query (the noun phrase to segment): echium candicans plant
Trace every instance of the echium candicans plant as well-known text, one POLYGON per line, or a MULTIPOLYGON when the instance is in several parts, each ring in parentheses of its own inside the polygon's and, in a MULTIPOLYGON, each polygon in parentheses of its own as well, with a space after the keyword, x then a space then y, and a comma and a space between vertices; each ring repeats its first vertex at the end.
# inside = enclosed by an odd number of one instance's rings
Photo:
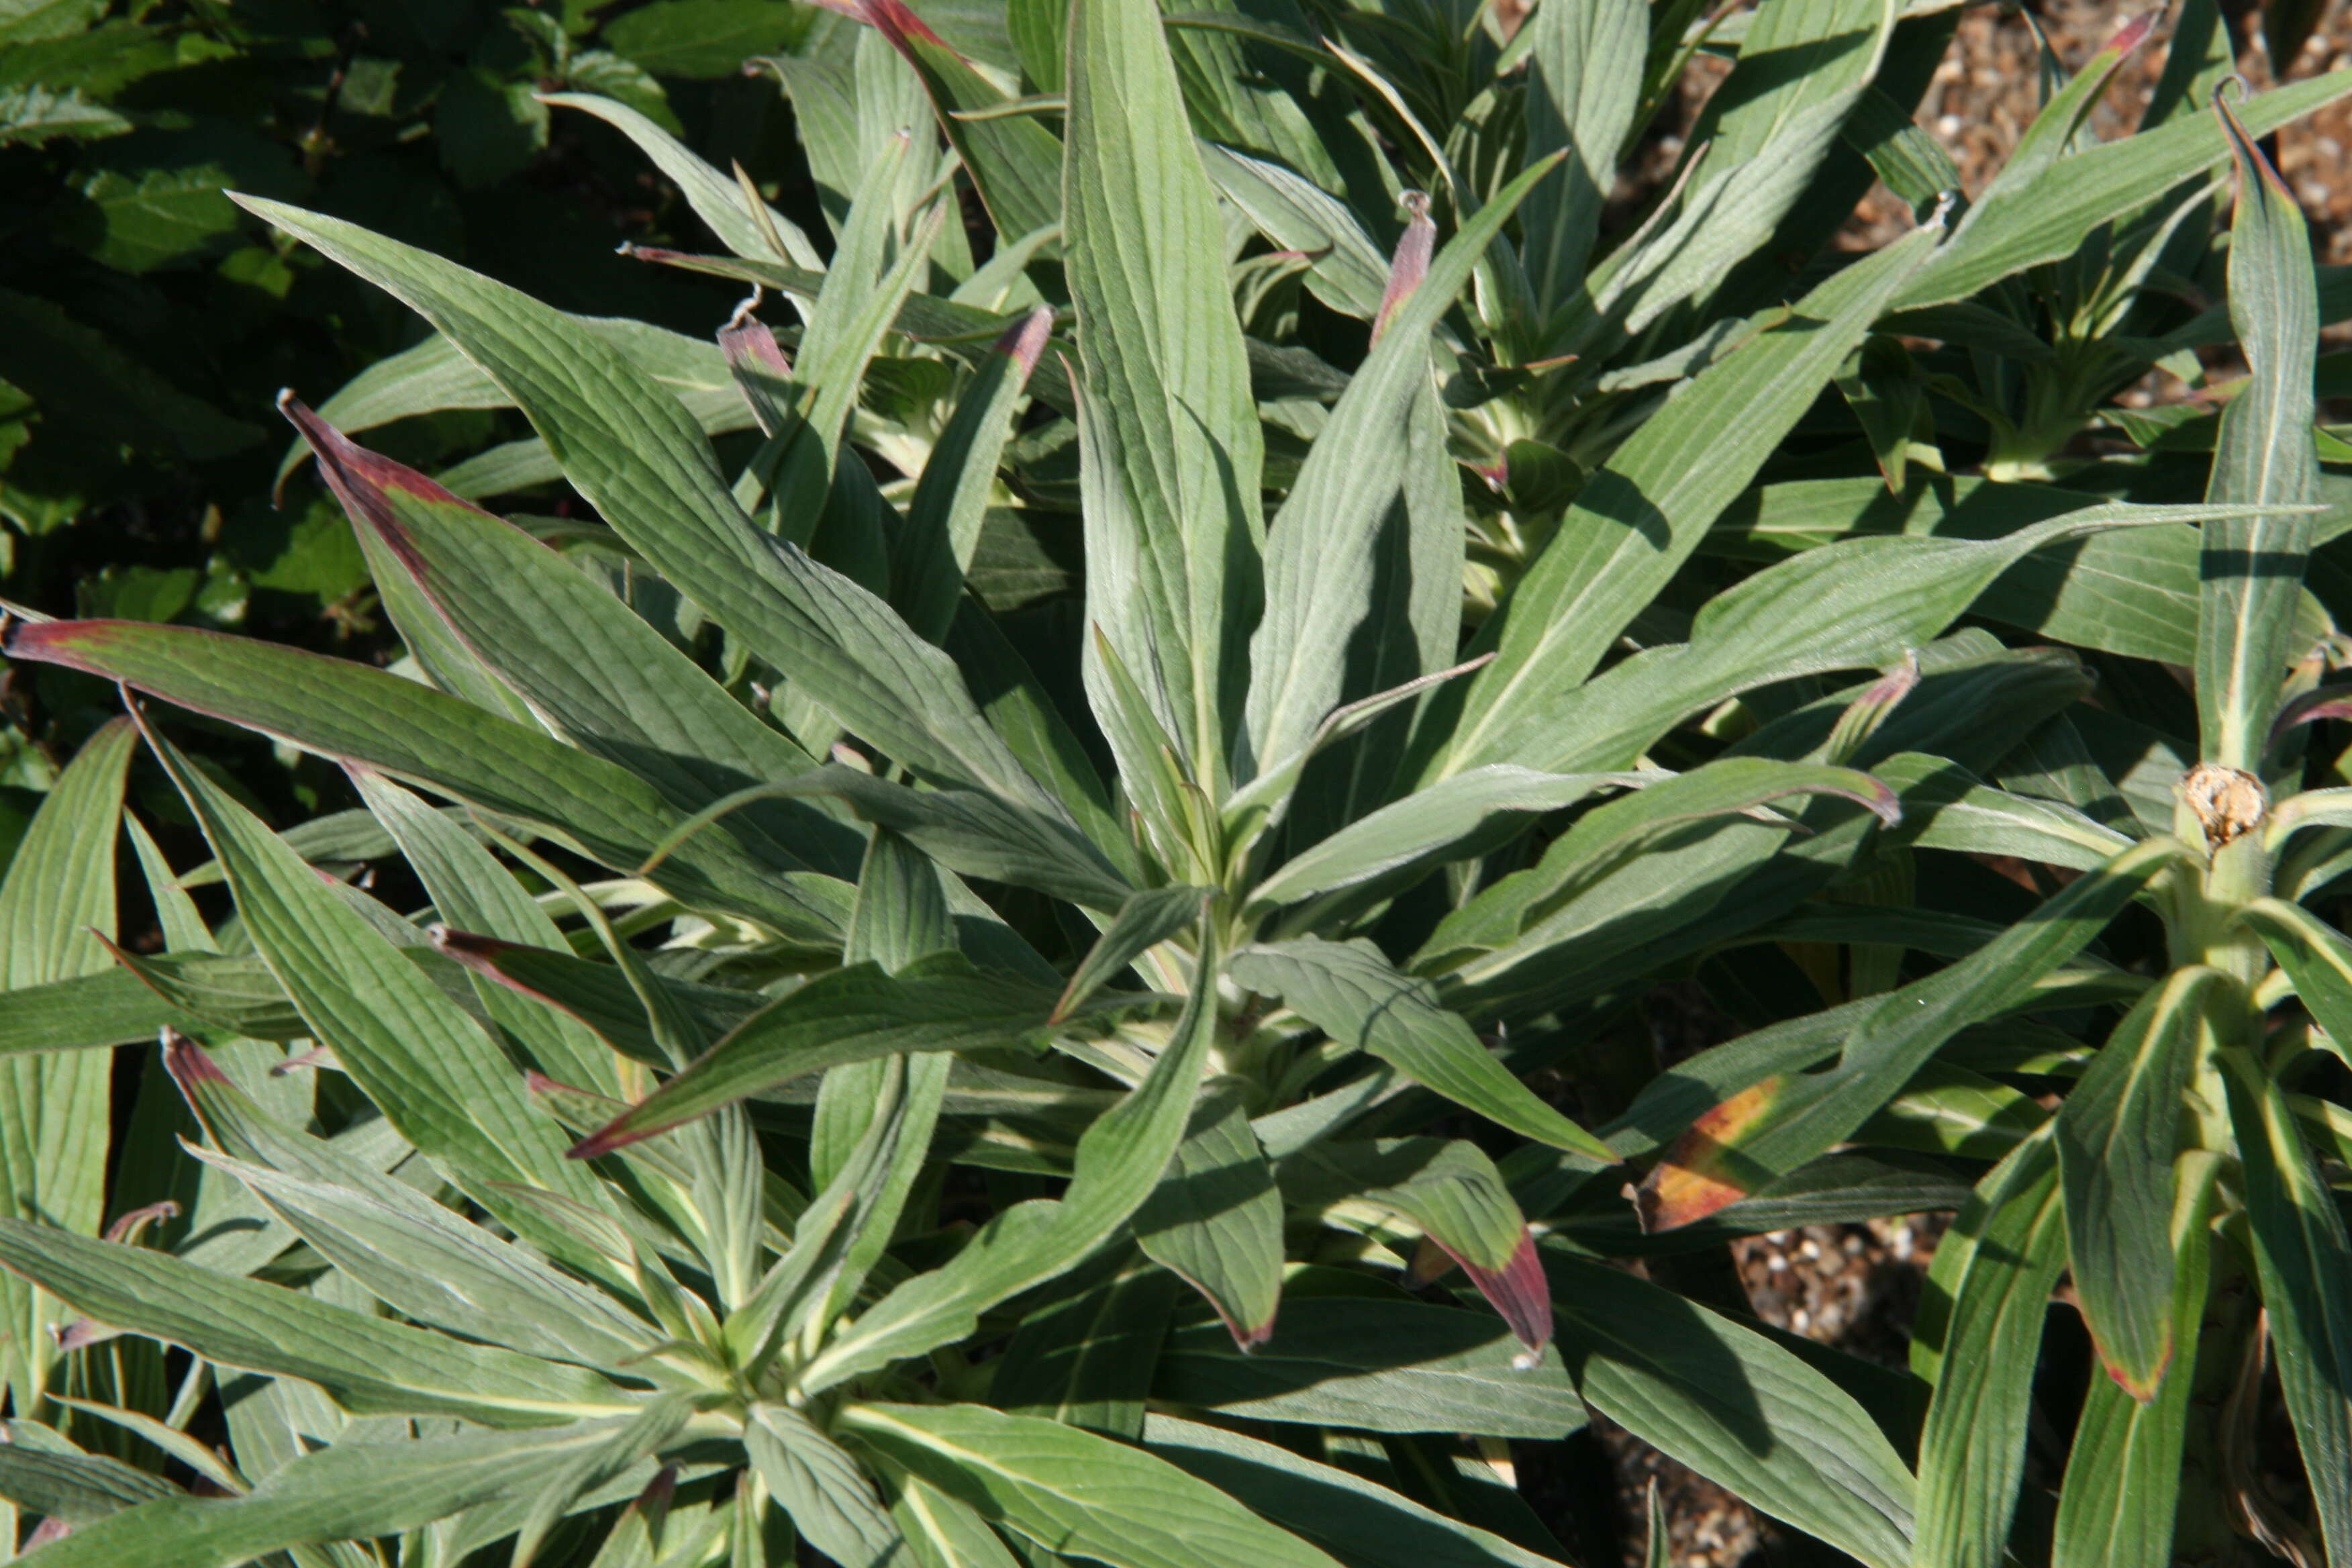
MULTIPOLYGON (((2317 1487, 2326 1484, 2332 1211, 2293 1128, 2335 1125, 2254 1026, 2287 985, 2254 971, 2273 931, 2320 1026, 2338 939, 2264 894, 2324 887, 2327 854, 2275 885, 2254 874, 2267 840, 2326 817, 2324 759, 2327 616, 2293 581, 2317 530, 2306 373, 2317 310, 2290 210, 2245 174, 2226 281, 2254 382, 2231 404, 2205 494, 2168 505, 1988 478, 1890 521, 1869 426, 1821 399, 1873 339, 1981 323, 1954 305, 2053 262, 2251 144, 2219 114, 2144 131, 2086 196, 2048 172, 1843 266, 1806 263, 1861 191, 1877 95, 1915 93, 1947 35, 1885 6, 1775 0, 1749 19, 1703 161, 1595 265, 1600 196, 1701 18, 1607 0, 1547 4, 1514 35, 1440 8, 1166 19, 1142 0, 1007 8, 1004 61, 969 61, 901 6, 877 0, 782 60, 833 231, 830 251, 620 105, 567 98, 638 140, 734 255, 668 258, 782 289, 797 325, 738 315, 712 344, 574 316, 353 224, 256 199, 271 223, 410 305, 437 335, 293 422, 350 516, 411 664, 391 672, 201 631, 18 616, 5 647, 341 761, 363 810, 277 835, 135 711, 236 906, 212 928, 123 800, 134 728, 110 729, 67 773, 0 897, 25 954, 3 1031, 26 1106, 103 1100, 102 1046, 175 1030, 142 1089, 115 1180, 64 1113, 8 1134, 18 1216, 0 1220, 16 1362, 0 1493, 43 1521, 42 1563, 454 1563, 482 1548, 540 1563, 1529 1563, 1565 1556, 1499 1461, 1601 1411, 1794 1527, 1870 1565, 1999 1559, 2021 1477, 2028 1345, 2063 1254, 2126 1406, 2096 1394, 2076 1452, 2155 1476, 2194 1373, 2128 1338, 2158 1206, 2180 1279, 2253 1258, 2317 1487), (1603 1260, 1968 1200, 1913 1381, 1770 1331, 1603 1260), (1595 1131, 1531 1089, 1663 977, 1689 978, 1754 1032, 1681 1066, 1595 1131), (2074 643, 2117 675, 2192 662, 2211 738, 2176 828, 2163 731, 2091 707, 2084 659, 2029 639, 2074 643), (517 407, 535 432, 436 482, 357 447, 340 428, 452 403, 517 407), (142 860, 168 951, 109 954, 117 822, 142 860), (2173 923, 2178 980, 2092 947, 2138 892, 2173 923), (502 520, 466 500, 562 476, 594 514, 502 520), (2029 910, 1985 886, 1985 855, 2082 873, 2029 910), (398 857, 428 906, 401 910, 318 868, 398 857), (1053 570, 1076 578, 1074 621, 1004 605, 1053 570), (2195 1176, 2193 1204, 2143 1204, 2156 1168, 2195 1176), (967 181, 994 229, 983 260, 956 217, 967 181), (2053 1118, 2025 1089, 2081 1076, 2053 1118), (1076 552, 1040 545, 1074 509, 1076 552)), ((2060 1504, 2075 1551, 2165 1550, 2088 1519, 2099 1479, 2060 1504)), ((2341 88, 2321 82, 2241 105, 2257 134, 2341 88)))

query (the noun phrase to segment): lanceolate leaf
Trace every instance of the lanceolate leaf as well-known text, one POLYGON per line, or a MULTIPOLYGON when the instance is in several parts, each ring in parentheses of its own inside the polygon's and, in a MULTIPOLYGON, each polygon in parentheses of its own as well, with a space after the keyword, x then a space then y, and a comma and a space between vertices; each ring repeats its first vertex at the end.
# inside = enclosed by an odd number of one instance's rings
MULTIPOLYGON (((622 602, 525 532, 469 505, 424 477, 351 443, 297 403, 288 406, 357 529, 373 535, 412 574, 420 592, 470 651, 510 686, 549 727, 651 783, 674 805, 688 813, 756 781, 804 771, 814 760, 730 696, 622 602)), ((806 805, 779 805, 739 820, 748 848, 783 873, 816 868, 837 877, 855 873, 856 834, 806 805)))
POLYGON ((1244 986, 1276 996, 1333 1038, 1389 1063, 1433 1090, 1527 1137, 1609 1163, 1616 1157, 1600 1141, 1542 1101, 1488 1053, 1460 1016, 1441 1005, 1430 983, 1398 973, 1369 941, 1343 943, 1306 940, 1255 945, 1236 952, 1231 968, 1244 986))
MULTIPOLYGON (((2231 153, 2230 137, 2200 115, 2186 114, 2154 130, 2063 157, 2042 171, 2038 177, 1972 213, 1967 233, 1955 237, 1894 301, 1906 310, 1969 298, 1992 283, 2033 266, 2067 258, 2095 230, 2147 205, 2150 192, 2162 191, 2222 165, 2231 153)), ((2261 138, 2352 91, 2352 79, 2330 73, 2250 98, 2236 113, 2248 137, 2261 138)))
POLYGON ((2045 547, 2116 529, 2212 519, 2211 508, 2147 508, 2126 505, 2090 507, 1983 541, 1920 537, 1851 539, 1822 546, 1767 569, 1716 596, 1699 612, 1687 642, 1645 650, 1539 707, 1529 736, 1515 738, 1507 759, 1528 765, 1569 771, 1626 766, 1666 728, 1732 693, 1801 675, 1890 665, 1942 634, 2007 570, 2045 547))
POLYGON ((1230 1097, 1204 1104, 1159 1185, 1133 1220, 1137 1240, 1146 1254, 1195 1287, 1214 1305, 1236 1344, 1246 1351, 1272 1333, 1283 1274, 1283 1207, 1272 1170, 1238 1100, 1230 1097))
POLYGON ((1559 162, 1549 159, 1526 172, 1477 211, 1402 300, 1384 304, 1374 347, 1331 412, 1271 530, 1265 561, 1265 610, 1250 648, 1249 727, 1255 753, 1262 766, 1297 752, 1345 696, 1346 648, 1371 605, 1378 538, 1406 479, 1411 419, 1429 376, 1429 336, 1519 202, 1559 162))
POLYGON ((1201 921, 1212 890, 1202 888, 1179 886, 1136 892, 1122 905, 1073 973, 1055 1012, 1056 1019, 1066 1016, 1159 945, 1179 936, 1201 921))
POLYGON ((1035 1415, 1132 1440, 1141 1434, 1153 1374, 1179 1289, 1172 1272, 1115 1245, 1048 1289, 1055 1298, 1027 1315, 1012 1336, 991 1380, 991 1403, 1011 1414, 1035 1415))
POLYGON ((1076 1145, 1070 1184, 1058 1201, 1031 1201, 1003 1211, 973 1236, 947 1265, 907 1281, 838 1335, 803 1373, 803 1385, 814 1391, 972 1332, 982 1310, 1070 1269, 1114 1235, 1150 1196, 1184 1136, 1209 1047, 1217 1031, 1216 991, 1223 972, 1212 922, 1204 919, 1189 1004, 1143 1082, 1090 1125, 1076 1145))
POLYGON ((593 114, 628 136, 677 188, 700 218, 733 254, 746 258, 787 260, 803 267, 821 270, 824 261, 797 226, 772 209, 757 216, 750 209, 742 185, 704 162, 641 113, 612 99, 583 93, 546 94, 541 101, 593 114), (768 242, 769 233, 783 240, 788 255, 779 258, 768 242))
POLYGON ((1922 1322, 1913 1348, 1913 1369, 1932 1375, 1935 1386, 1921 1442, 1918 1546, 1920 1560, 1965 1568, 1997 1568, 2005 1559, 2009 1528, 2022 1473, 2032 1384, 2048 1298, 2065 1263, 2065 1226, 2052 1140, 2039 1136, 2019 1148, 1987 1177, 1938 1251, 1929 1284, 1948 1305, 1942 1323, 1922 1322))
POLYGON ((2342 1213, 2305 1147, 2275 1079, 2242 1052, 2224 1056, 2230 1110, 2244 1172, 2246 1211, 2282 1386, 2317 1511, 2330 1568, 2352 1563, 2352 1252, 2342 1213))
POLYGON ((2172 1237, 2174 1175, 2182 1095, 2200 1047, 2204 1009, 2213 987, 2224 980, 2218 971, 2194 966, 2179 970, 2119 1024, 2058 1112, 2055 1133, 2073 1277, 2089 1326, 2110 1376, 2143 1404, 2154 1396, 2175 1349, 2172 1334, 2176 1258, 2172 1237))
POLYGON ((1494 1436, 1555 1441, 1584 1424, 1584 1411, 1556 1354, 1532 1355, 1487 1314, 1400 1300, 1349 1295, 1291 1302, 1270 1339, 1245 1352, 1212 1322, 1176 1330, 1167 1336, 1152 1373, 1151 1394, 1164 1403, 1216 1411, 1228 1419, 1330 1425, 1395 1433, 1474 1431, 1494 1436))
MULTIPOLYGON (((0 1055, 81 1049, 148 1040, 163 1026, 198 1027, 206 1020, 159 992, 138 973, 126 969, 21 989, 11 994, 5 1014, 0 1016, 0 1055)), ((186 971, 226 988, 257 1009, 240 1033, 287 1039, 300 1032, 300 1022, 263 965, 254 959, 209 959, 200 955, 181 961, 166 957, 140 961, 149 973, 186 971)))
POLYGON ((839 1429, 992 1520, 1049 1549, 1120 1568, 1227 1568, 1244 1563, 1272 1568, 1336 1568, 1332 1559, 1151 1454, 1060 1423, 1003 1414, 973 1405, 931 1405, 856 1404, 842 1409, 839 1429))
POLYGON ((1548 314, 1562 307, 1583 284, 1585 265, 1598 235, 1601 208, 1615 184, 1616 168, 1642 94, 1650 17, 1634 0, 1577 0, 1538 10, 1534 19, 1528 112, 1528 145, 1539 155, 1565 146, 1572 154, 1561 181, 1548 183, 1530 195, 1526 213, 1523 264, 1538 307, 1548 314))
MULTIPOLYGON (((369 770, 352 769, 351 776, 369 807, 389 830, 432 899, 442 922, 505 941, 553 949, 565 943, 559 928, 525 889, 471 836, 410 793, 369 770)), ((541 1069, 566 1083, 612 1095, 621 1088, 614 1054, 589 1028, 484 976, 477 979, 476 991, 493 1021, 519 1039, 541 1069)))
POLYGON ((1032 116, 1008 115, 971 121, 959 116, 1004 104, 1004 97, 900 0, 858 0, 857 15, 887 37, 919 76, 938 113, 940 128, 963 161, 1003 241, 1015 239, 1061 221, 1063 151, 1061 140, 1032 116))
POLYGON ((107 1456, 43 1449, 11 1433, 15 1439, 0 1447, 0 1496, 33 1516, 79 1526, 140 1503, 179 1496, 181 1489, 163 1478, 107 1456))
POLYGON ((1550 847, 1535 868, 1504 879, 1450 913, 1424 945, 1415 965, 1425 970, 1451 969, 1474 981, 1541 952, 1560 940, 1553 928, 1572 920, 1579 895, 1606 889, 1612 877, 1643 879, 1643 853, 1711 818, 1752 817, 1769 805, 1808 795, 1827 795, 1864 805, 1887 827, 1899 823, 1901 812, 1893 791, 1872 775, 1849 768, 1734 756, 1664 779, 1591 810, 1550 847))
POLYGON ((486 1207, 503 1209, 495 1188, 501 1182, 544 1187, 592 1205, 603 1199, 595 1182, 565 1161, 554 1131, 527 1103, 519 1075, 481 1026, 453 1003, 361 914, 335 895, 268 830, 157 736, 151 740, 223 863, 243 919, 261 955, 320 1041, 410 1142, 445 1166, 486 1207))
POLYGON ((1656 1286, 1617 1270, 1547 1250, 1562 1355, 1585 1401, 1628 1430, 1764 1510, 1875 1568, 1906 1568, 1912 1563, 1913 1477, 1862 1406, 1821 1373, 1762 1335, 1732 1324, 1656 1286))
POLYGON ((1496 659, 1473 679, 1451 734, 1430 727, 1431 719, 1450 710, 1441 700, 1424 719, 1423 733, 1445 738, 1421 743, 1432 777, 1493 762, 1519 761, 1526 731, 1548 703, 1585 679, 1633 613, 1647 605, 1749 479, 1941 237, 1933 227, 1916 232, 1820 286, 1796 305, 1787 324, 1758 334, 1649 419, 1585 485, 1549 544, 1490 624, 1496 659))
POLYGON ((2199 1333, 2210 1281, 2210 1200, 2220 1161, 2208 1154, 2184 1163, 2180 1197, 2171 1224, 2179 1258, 2169 1305, 2175 1352, 2171 1368, 2154 1399, 2143 1405, 2110 1380, 2094 1379, 2071 1447, 2053 1530, 2052 1568, 2163 1568, 2172 1561, 2171 1542, 2189 1411, 2189 1396, 2200 1351, 2199 1333))
POLYGON ((2296 994, 2341 1054, 2352 1053, 2352 944, 2314 913, 2281 900, 2263 899, 2248 905, 2240 917, 2263 938, 2293 984, 2296 994))
POLYGON ((1013 413, 1047 342, 1054 321, 1051 310, 1042 305, 1009 331, 981 365, 919 479, 893 557, 893 600, 913 630, 935 642, 943 642, 952 624, 995 485, 998 461, 1013 426, 1013 413))
POLYGON ((1551 1337, 1551 1311, 1533 1237, 1500 1173, 1484 1151, 1465 1141, 1415 1138, 1360 1142, 1322 1140, 1286 1156, 1280 1176, 1286 1197, 1295 1205, 1322 1209, 1339 1223, 1369 1214, 1389 1223, 1399 1217, 1451 1261, 1461 1266, 1531 1352, 1538 1352, 1551 1337))
MULTIPOLYGON (((1145 689, 1192 777, 1216 800, 1223 795, 1226 752, 1239 721, 1247 670, 1246 638, 1260 605, 1262 438, 1250 392, 1247 361, 1219 248, 1202 241, 1221 229, 1213 193, 1201 165, 1156 6, 1148 0, 1078 0, 1070 14, 1068 140, 1064 166, 1068 280, 1079 328, 1087 617, 1145 689)), ((1100 658, 1088 650, 1087 682, 1097 709, 1107 700, 1100 658)), ((1136 778, 1154 759, 1120 754, 1121 772, 1136 778)))
MULTIPOLYGON (((615 870, 632 870, 684 819, 654 789, 625 771, 538 732, 382 670, 275 645, 192 629, 127 622, 54 622, 12 627, 4 652, 12 658, 56 663, 117 679, 171 702, 252 728, 341 761, 357 761, 407 781, 440 790, 504 817, 544 825, 615 870)), ((760 868, 722 835, 687 843, 650 877, 689 903, 708 903, 823 940, 837 932, 837 917, 760 868)))
POLYGON ((173 1498, 149 1502, 90 1523, 42 1552, 43 1568, 116 1568, 131 1562, 148 1568, 228 1568, 307 1543, 389 1536, 496 1500, 530 1495, 577 1458, 583 1448, 609 1437, 612 1424, 600 1421, 548 1431, 467 1434, 412 1442, 340 1444, 300 1456, 247 1494, 235 1500, 173 1498))
POLYGON ((1344 1468, 1320 1464, 1284 1448, 1222 1428, 1155 1414, 1144 1424, 1145 1447, 1272 1521, 1351 1563, 1373 1568, 1552 1568, 1554 1561, 1477 1527, 1449 1518, 1344 1468))
POLYGON ((2017 987, 2072 959, 2145 886, 2185 854, 2182 846, 2166 838, 2134 847, 2075 882, 1970 956, 1884 997, 1847 1035, 1836 1067, 1813 1074, 1775 1073, 1721 1102, 1696 1121, 1654 1169, 1643 1188, 1644 1222, 1654 1230, 1698 1220, 1832 1148, 1898 1089, 1954 1032, 1998 1010, 2017 987))
POLYGON ((221 1275, 139 1247, 83 1238, 49 1227, 0 1216, 0 1264, 50 1290, 77 1310, 107 1325, 176 1343, 221 1364, 319 1383, 354 1412, 452 1415, 497 1426, 543 1426, 626 1408, 631 1397, 594 1372, 489 1347, 467 1345, 437 1334, 329 1305, 304 1292, 221 1275))
POLYGON ((982 783, 1017 800, 1054 808, 978 714, 951 663, 870 595, 793 548, 762 535, 735 502, 699 430, 668 394, 601 342, 571 327, 561 313, 482 276, 344 222, 243 196, 251 209, 418 309, 509 394, 564 465, 564 472, 622 535, 683 593, 719 619, 848 725, 893 754, 951 780, 982 783))
POLYGON ((1024 982, 979 972, 958 954, 940 954, 891 975, 869 962, 837 970, 800 987, 746 1021, 661 1089, 572 1152, 575 1159, 593 1158, 803 1076, 844 1064, 912 1052, 962 1050, 1012 1045, 1044 1029, 1055 1004, 1053 994, 1024 982))
POLYGON ((911 1549, 851 1457, 801 1414, 786 1406, 764 1404, 753 1406, 745 1427, 745 1446, 761 1478, 802 1536, 842 1568, 885 1568, 910 1561, 911 1549))
POLYGON ((1529 816, 1564 808, 1605 787, 1641 787, 1666 775, 1656 773, 1555 774, 1498 763, 1456 774, 1356 820, 1290 859, 1258 884, 1250 895, 1253 907, 1269 907, 1366 885, 1400 885, 1413 873, 1445 860, 1469 858, 1486 847, 1486 835, 1491 832, 1499 840, 1522 829, 1529 816))
MULTIPOLYGON (((0 994, 101 973, 110 966, 108 943, 117 931, 116 854, 126 776, 138 738, 128 721, 116 721, 99 730, 66 770, 19 843, 0 889, 0 994)), ((112 1061, 107 1053, 79 1051, 58 1057, 14 1056, 0 1064, 0 1196, 9 1215, 38 1215, 83 1234, 95 1234, 103 1219, 112 1061)), ((56 1351, 56 1305, 16 1279, 0 1279, 0 1365, 20 1418, 41 1412, 56 1351)), ((0 1016, 15 1012, 13 1002, 0 996, 0 1016)))
MULTIPOLYGON (((2294 199, 2224 102, 2215 106, 2239 164, 2239 196, 2230 250, 2229 305, 2250 369, 2242 391, 2224 409, 2207 498, 2215 501, 2297 507, 2318 499, 2311 363, 2317 348, 2318 312, 2305 224, 2294 199)), ((2312 522, 2305 515, 2283 514, 2207 524, 2204 531, 2197 683, 2203 757, 2247 773, 2259 773, 2285 668, 2303 653, 2291 643, 2304 563, 2312 544, 2312 522)))

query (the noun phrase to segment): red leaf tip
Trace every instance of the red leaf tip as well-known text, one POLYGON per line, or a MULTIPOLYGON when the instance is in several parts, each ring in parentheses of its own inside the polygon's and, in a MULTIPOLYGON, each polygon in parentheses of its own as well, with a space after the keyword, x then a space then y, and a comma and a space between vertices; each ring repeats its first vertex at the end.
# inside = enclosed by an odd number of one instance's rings
POLYGON ((1014 359, 1024 380, 1033 374, 1051 332, 1055 314, 1051 308, 1041 304, 1001 337, 995 347, 1014 359))
MULTIPOLYGON (((1538 1356, 1552 1336, 1553 1316, 1548 1282, 1531 1234, 1523 1225, 1517 1248, 1500 1269, 1485 1268, 1456 1254, 1455 1258, 1526 1348, 1529 1357, 1538 1356)), ((1515 1358, 1514 1365, 1533 1364, 1525 1358, 1515 1358)))
POLYGON ((2157 11, 2148 11, 2137 16, 2118 29, 2101 52, 2120 57, 2137 49, 2149 36, 2160 13, 2157 11))
POLYGON ((163 1036, 166 1069, 185 1092, 192 1092, 199 1085, 227 1085, 231 1081, 204 1048, 176 1031, 166 1028, 163 1036))
POLYGON ((901 0, 856 0, 860 18, 877 28, 902 53, 910 53, 912 43, 918 41, 945 49, 950 47, 936 33, 901 0))

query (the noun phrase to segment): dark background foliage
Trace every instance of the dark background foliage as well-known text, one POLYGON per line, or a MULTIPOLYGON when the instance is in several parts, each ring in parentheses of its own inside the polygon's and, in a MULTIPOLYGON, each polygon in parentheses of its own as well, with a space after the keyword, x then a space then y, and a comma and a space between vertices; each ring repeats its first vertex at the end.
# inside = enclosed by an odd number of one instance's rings
MULTIPOLYGON (((340 512, 304 478, 273 505, 272 479, 290 436, 271 408, 281 386, 316 401, 425 331, 410 312, 244 216, 220 194, 225 186, 296 201, 455 258, 566 309, 633 317, 701 333, 730 301, 729 286, 642 266, 614 254, 621 241, 662 242, 694 231, 692 216, 614 132, 583 116, 555 114, 533 95, 569 88, 619 98, 677 132, 721 166, 737 160, 790 211, 804 189, 786 105, 771 77, 746 77, 746 59, 788 48, 812 13, 785 0, 568 0, 530 8, 471 0, 0 1, 0 595, 47 613, 182 621, 362 655, 389 647, 359 552, 340 512)), ((48 776, 114 700, 70 677, 17 675, 5 695, 0 777, 0 852, 48 776)), ((507 415, 463 411, 406 421, 381 434, 385 449, 419 467, 482 445, 507 415)), ((330 781, 268 763, 266 752, 235 774, 265 801, 314 810, 330 781)))

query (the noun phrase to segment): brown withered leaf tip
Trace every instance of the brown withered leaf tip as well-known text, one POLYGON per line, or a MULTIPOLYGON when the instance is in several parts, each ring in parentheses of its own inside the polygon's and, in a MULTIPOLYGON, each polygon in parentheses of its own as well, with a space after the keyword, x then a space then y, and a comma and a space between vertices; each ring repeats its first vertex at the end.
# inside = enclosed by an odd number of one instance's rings
POLYGON ((1733 1146, 1768 1114, 1784 1087, 1784 1078, 1776 1076, 1741 1090, 1706 1111, 1670 1146, 1642 1186, 1632 1190, 1639 1221, 1646 1234, 1675 1228, 1705 1218, 1749 1194, 1728 1169, 1733 1146))
POLYGON ((2261 826, 2267 816, 2269 800, 2263 784, 2250 773, 2206 761, 2190 769, 2181 784, 2182 797, 2200 824, 2209 851, 2217 850, 2261 826))

